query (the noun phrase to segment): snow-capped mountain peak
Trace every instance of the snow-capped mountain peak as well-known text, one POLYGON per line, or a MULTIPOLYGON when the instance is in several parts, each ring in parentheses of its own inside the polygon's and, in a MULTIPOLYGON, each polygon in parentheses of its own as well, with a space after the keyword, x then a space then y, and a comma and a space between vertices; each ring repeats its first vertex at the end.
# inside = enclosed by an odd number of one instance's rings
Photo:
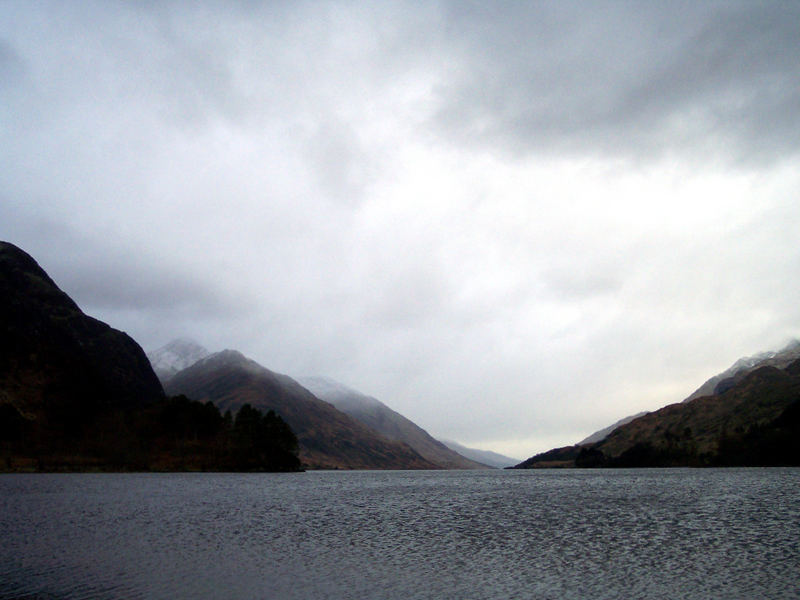
POLYGON ((180 338, 171 341, 161 348, 147 353, 148 358, 156 374, 163 383, 169 379, 178 372, 194 364, 209 355, 208 350, 193 340, 186 338, 180 338))

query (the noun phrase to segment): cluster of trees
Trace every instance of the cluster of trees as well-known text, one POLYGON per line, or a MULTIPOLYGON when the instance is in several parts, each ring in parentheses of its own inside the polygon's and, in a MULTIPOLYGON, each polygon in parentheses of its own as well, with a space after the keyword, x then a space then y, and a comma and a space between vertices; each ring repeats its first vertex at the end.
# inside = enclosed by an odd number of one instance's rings
POLYGON ((264 414, 248 404, 241 407, 234 417, 229 410, 223 415, 212 402, 200 403, 180 395, 136 409, 83 411, 68 418, 55 418, 51 415, 30 416, 22 414, 10 404, 0 404, 0 470, 135 470, 262 471, 300 471, 297 438, 288 425, 273 410, 264 414))
POLYGON ((719 449, 715 464, 722 466, 766 466, 773 465, 800 466, 800 399, 786 408, 777 419, 766 425, 755 424, 744 430, 723 433, 719 441, 719 449))

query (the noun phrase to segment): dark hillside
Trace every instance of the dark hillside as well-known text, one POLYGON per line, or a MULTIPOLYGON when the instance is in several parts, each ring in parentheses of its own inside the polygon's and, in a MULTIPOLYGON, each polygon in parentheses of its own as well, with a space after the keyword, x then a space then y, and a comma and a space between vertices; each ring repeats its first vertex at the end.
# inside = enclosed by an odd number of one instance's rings
POLYGON ((798 425, 800 410, 800 359, 782 369, 767 365, 757 368, 719 394, 696 398, 690 401, 670 405, 642 416, 616 429, 603 440, 594 444, 562 448, 535 456, 520 464, 517 468, 537 468, 557 466, 597 467, 692 466, 737 465, 741 466, 800 465, 800 429, 798 425))
POLYGON ((0 470, 74 471, 85 470, 298 470, 297 439, 279 415, 242 408, 244 414, 225 419, 216 407, 181 398, 168 400, 143 350, 129 336, 96 319, 85 315, 28 254, 11 244, 0 241, 0 470))
POLYGON ((269 370, 231 349, 212 355, 177 373, 166 384, 170 394, 183 394, 200 401, 211 401, 223 411, 237 411, 245 402, 262 411, 273 410, 283 417, 297 435, 301 458, 306 465, 315 468, 374 469, 428 469, 441 467, 425 459, 406 444, 389 439, 318 398, 290 377, 269 370))
POLYGON ((0 241, 0 331, 4 332, 0 340, 0 403, 10 403, 21 412, 32 416, 45 417, 56 412, 91 411, 102 408, 117 408, 141 406, 163 398, 163 390, 140 346, 127 335, 87 315, 64 293, 29 255, 12 244, 0 241))

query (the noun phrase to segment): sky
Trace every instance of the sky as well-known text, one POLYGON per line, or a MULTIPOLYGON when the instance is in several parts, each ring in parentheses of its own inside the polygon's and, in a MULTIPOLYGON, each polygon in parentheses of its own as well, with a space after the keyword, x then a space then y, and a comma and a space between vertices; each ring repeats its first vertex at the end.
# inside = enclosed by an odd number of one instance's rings
POLYGON ((679 401, 739 357, 781 347, 800 332, 800 3, 792 2, 261 2, 50 2, 0 1, 0 238, 26 249, 85 312, 129 333, 148 352, 178 337, 190 337, 212 351, 234 347, 271 370, 298 376, 323 374, 380 399, 436 436, 521 458, 578 440, 626 415, 679 401))

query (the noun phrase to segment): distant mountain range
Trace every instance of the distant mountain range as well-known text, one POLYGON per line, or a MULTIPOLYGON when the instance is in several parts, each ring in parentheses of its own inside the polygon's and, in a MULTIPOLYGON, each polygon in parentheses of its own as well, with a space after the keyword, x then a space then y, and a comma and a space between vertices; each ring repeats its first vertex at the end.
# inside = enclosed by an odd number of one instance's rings
MULTIPOLYGON (((233 350, 211 354, 192 340, 177 340, 146 356, 137 343, 125 334, 83 313, 26 252, 7 242, 0 242, 0 419, 0 466, 8 470, 134 469, 141 470, 297 470, 300 459, 311 468, 384 469, 479 468, 485 465, 501 466, 514 459, 442 443, 376 399, 325 378, 306 378, 303 383, 269 370, 233 350)), ((516 465, 520 468, 581 466, 800 465, 800 342, 794 341, 782 350, 739 359, 732 367, 707 381, 686 400, 649 413, 626 418, 575 445, 551 450, 516 465)))
POLYGON ((392 440, 406 443, 427 460, 446 469, 486 469, 487 465, 463 456, 432 437, 427 432, 405 417, 374 398, 363 394, 329 378, 316 376, 298 378, 299 383, 308 389, 319 398, 332 404, 338 409, 392 440))
POLYGON ((492 467, 501 469, 518 464, 521 460, 503 455, 495 452, 467 447, 462 445, 457 442, 449 440, 441 440, 447 447, 463 456, 475 461, 492 467))
POLYGON ((800 342, 794 341, 780 351, 763 353, 738 360, 731 368, 711 378, 685 400, 653 412, 628 417, 573 446, 558 448, 534 456, 519 464, 517 468, 617 466, 797 465, 800 461, 800 342))
MULTIPOLYGON (((235 399, 247 397, 250 403, 263 409, 271 408, 286 418, 298 435, 302 459, 309 465, 318 468, 414 468, 485 469, 487 465, 466 458, 436 440, 414 423, 376 399, 361 393, 329 378, 318 376, 297 378, 276 374, 233 351, 225 351, 228 369, 243 370, 246 363, 251 373, 259 372, 260 383, 243 386, 238 378, 231 379, 229 374, 226 384, 217 384, 212 393, 205 384, 197 385, 199 369, 207 370, 221 360, 194 341, 187 339, 179 339, 147 354, 169 393, 181 393, 194 398, 212 401, 223 410, 236 409, 240 403, 235 399), (354 419, 359 435, 366 435, 365 426, 372 437, 352 444, 353 448, 372 448, 368 453, 350 449, 346 456, 336 448, 336 438, 342 438, 342 433, 332 430, 332 424, 352 424, 354 419), (390 452, 383 447, 379 452, 375 436, 396 448, 390 452), (292 397, 291 405, 278 403, 276 397, 292 397), (344 414, 334 419, 329 406, 344 414), (280 393, 275 393, 276 381, 285 389, 280 393), (256 399, 254 387, 259 387, 261 395, 256 399), (268 392, 267 380, 271 381, 273 390, 268 392), (318 419, 325 421, 326 427, 319 426, 318 419), (322 402, 313 402, 311 396, 322 402)), ((348 436, 355 432, 348 426, 348 436)))
POLYGON ((300 446, 300 457, 304 464, 313 468, 378 469, 431 469, 439 466, 426 460, 407 445, 387 439, 314 395, 290 377, 273 372, 233 350, 226 350, 208 356, 174 375, 166 382, 165 389, 170 394, 182 394, 201 402, 212 401, 220 410, 235 412, 247 403, 262 411, 273 410, 288 423, 297 436, 300 446))

